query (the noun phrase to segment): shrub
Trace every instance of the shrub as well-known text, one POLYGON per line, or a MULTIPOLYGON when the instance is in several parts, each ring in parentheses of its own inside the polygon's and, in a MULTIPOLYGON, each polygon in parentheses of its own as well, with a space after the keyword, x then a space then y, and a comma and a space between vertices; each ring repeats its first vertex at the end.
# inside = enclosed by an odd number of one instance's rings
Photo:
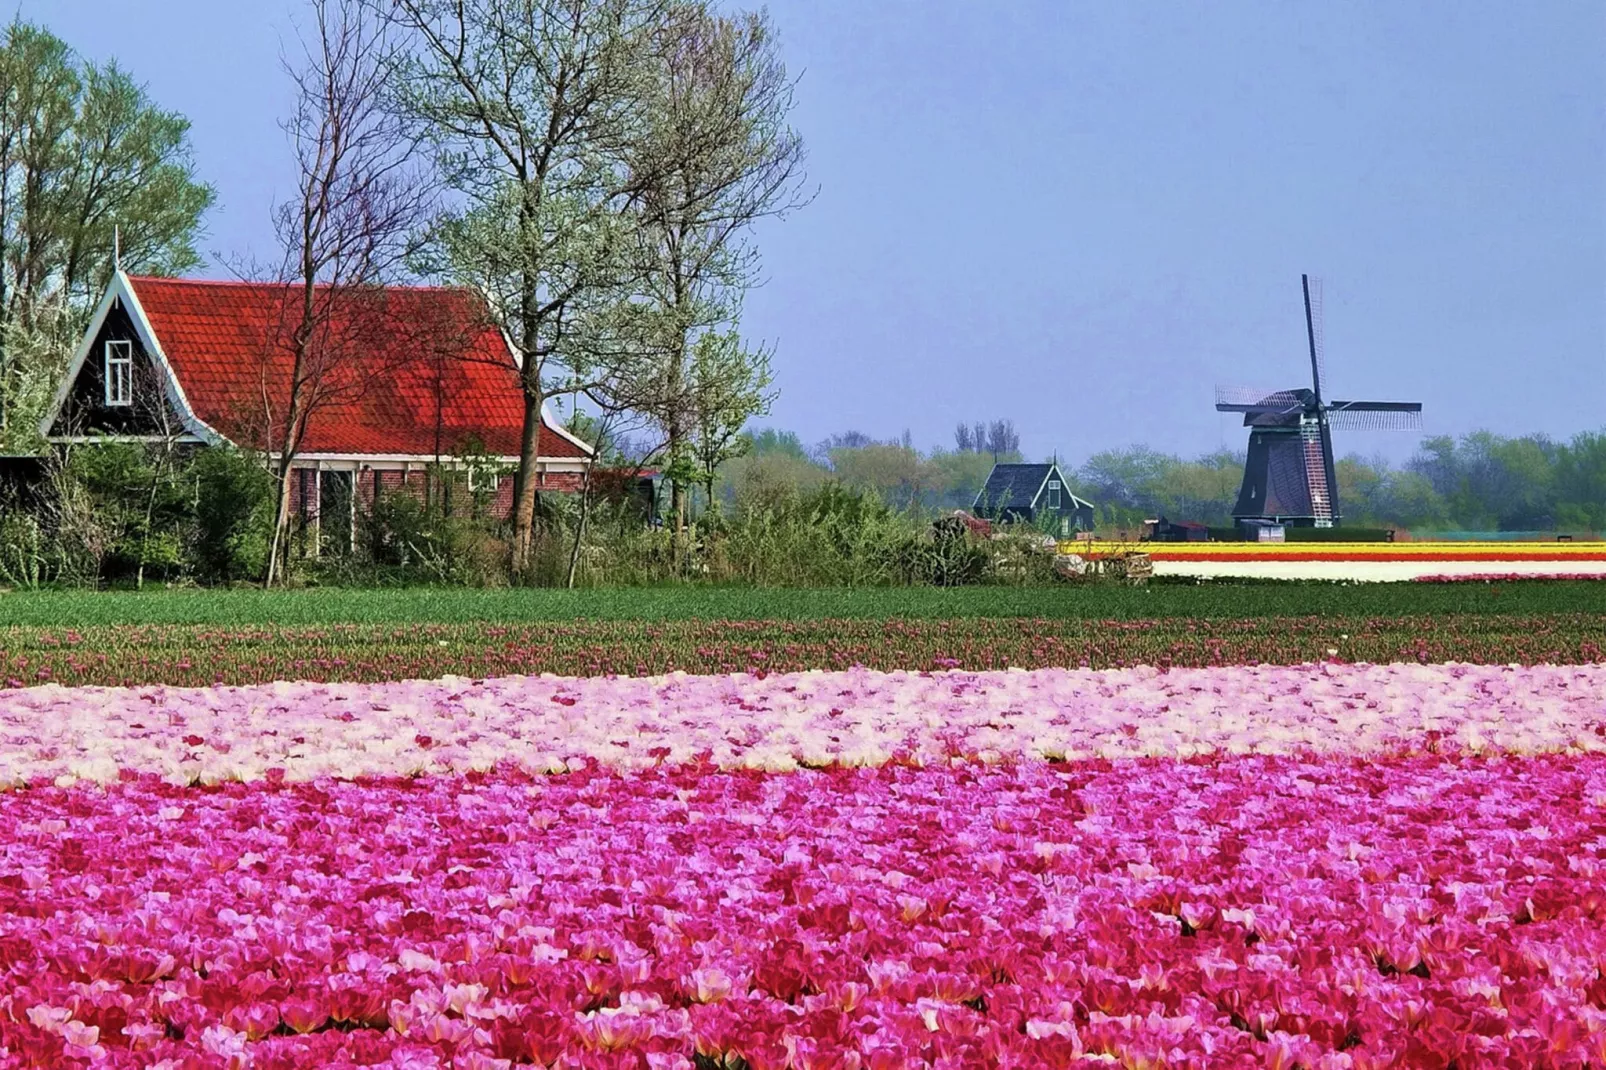
POLYGON ((38 588, 50 578, 47 549, 48 540, 37 519, 32 513, 13 508, 0 508, 0 583, 21 588, 38 588))
POLYGON ((450 516, 441 505, 427 503, 408 493, 385 494, 368 509, 358 512, 356 552, 346 555, 331 555, 320 563, 319 574, 338 581, 389 585, 419 583, 485 586, 506 582, 507 543, 500 536, 498 523, 472 517, 450 516))
POLYGON ((186 472, 195 487, 195 520, 192 549, 195 572, 203 581, 224 583, 260 577, 264 571, 272 531, 275 483, 271 474, 255 459, 229 447, 209 447, 198 452, 186 472))
POLYGON ((53 477, 57 516, 53 528, 60 559, 90 562, 94 579, 143 581, 148 575, 171 579, 185 571, 182 534, 192 521, 195 502, 182 469, 182 455, 171 445, 112 441, 74 447, 53 477))

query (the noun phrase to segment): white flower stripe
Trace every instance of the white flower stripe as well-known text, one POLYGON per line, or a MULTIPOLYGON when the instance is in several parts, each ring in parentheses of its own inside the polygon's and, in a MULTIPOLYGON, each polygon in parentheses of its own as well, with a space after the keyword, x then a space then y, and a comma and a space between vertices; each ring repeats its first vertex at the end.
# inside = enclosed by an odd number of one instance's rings
POLYGON ((284 776, 295 780, 487 770, 504 763, 534 772, 558 771, 591 761, 628 769, 705 758, 720 766, 786 770, 802 765, 876 765, 895 759, 925 764, 964 760, 1186 757, 1215 753, 1372 753, 1423 746, 1511 752, 1606 751, 1606 666, 1359 665, 1326 663, 1291 667, 963 672, 808 672, 795 674, 634 678, 519 677, 360 684, 295 683, 194 689, 41 687, 0 693, 0 786, 116 780, 122 772, 157 774, 177 784, 284 776))

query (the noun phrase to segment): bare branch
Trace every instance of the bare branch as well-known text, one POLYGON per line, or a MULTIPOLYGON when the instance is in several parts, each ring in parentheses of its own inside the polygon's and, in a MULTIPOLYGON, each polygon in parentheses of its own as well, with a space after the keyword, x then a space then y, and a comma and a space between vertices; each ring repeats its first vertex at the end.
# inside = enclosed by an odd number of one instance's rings
POLYGON ((393 50, 388 25, 360 0, 312 0, 313 28, 299 61, 284 63, 298 94, 295 112, 284 125, 297 161, 296 197, 277 206, 274 222, 283 258, 274 285, 264 288, 265 318, 273 327, 265 341, 262 363, 263 426, 277 461, 280 492, 267 578, 271 585, 281 574, 289 519, 292 464, 310 425, 326 408, 350 403, 372 387, 375 376, 374 354, 407 352, 395 344, 396 332, 408 329, 404 318, 388 309, 386 287, 404 272, 412 234, 430 213, 433 194, 427 175, 415 164, 417 142, 406 123, 388 108, 386 75, 393 50), (276 399, 282 399, 283 412, 272 411, 276 399))

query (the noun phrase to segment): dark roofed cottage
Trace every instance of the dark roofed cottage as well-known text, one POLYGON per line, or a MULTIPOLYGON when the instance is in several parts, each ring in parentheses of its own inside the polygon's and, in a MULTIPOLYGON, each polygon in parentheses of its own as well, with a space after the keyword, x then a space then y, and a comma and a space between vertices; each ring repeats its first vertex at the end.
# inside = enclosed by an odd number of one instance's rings
POLYGON ((1078 531, 1092 530, 1094 522, 1093 505, 1072 493, 1057 464, 1000 463, 995 465, 985 485, 977 497, 972 511, 977 516, 1002 522, 1023 522, 1036 524, 1062 536, 1078 531))

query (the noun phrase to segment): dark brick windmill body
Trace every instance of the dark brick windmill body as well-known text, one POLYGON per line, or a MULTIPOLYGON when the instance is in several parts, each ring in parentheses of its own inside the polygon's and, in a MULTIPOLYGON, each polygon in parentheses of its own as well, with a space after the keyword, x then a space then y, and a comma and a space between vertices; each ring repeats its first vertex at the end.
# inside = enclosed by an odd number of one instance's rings
POLYGON ((1372 401, 1327 401, 1323 394, 1324 364, 1321 331, 1320 288, 1307 276, 1302 276, 1308 341, 1312 373, 1312 389, 1299 388, 1270 392, 1218 388, 1216 410, 1244 414, 1244 426, 1251 429, 1243 480, 1232 515, 1241 521, 1278 523, 1296 526, 1335 527, 1341 521, 1331 437, 1331 428, 1401 430, 1421 427, 1421 403, 1414 402, 1372 401))

